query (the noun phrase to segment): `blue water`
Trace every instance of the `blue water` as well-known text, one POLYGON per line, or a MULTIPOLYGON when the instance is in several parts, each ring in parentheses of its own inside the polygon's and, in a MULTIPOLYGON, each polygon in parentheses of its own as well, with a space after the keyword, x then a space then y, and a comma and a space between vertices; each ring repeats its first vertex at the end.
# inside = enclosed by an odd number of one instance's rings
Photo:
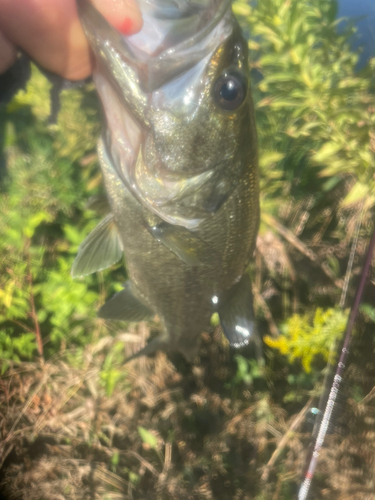
POLYGON ((360 58, 359 67, 364 66, 367 60, 371 57, 375 57, 375 0, 338 0, 338 17, 346 17, 355 23, 357 30, 357 35, 353 42, 353 48, 362 47, 363 51, 360 58))

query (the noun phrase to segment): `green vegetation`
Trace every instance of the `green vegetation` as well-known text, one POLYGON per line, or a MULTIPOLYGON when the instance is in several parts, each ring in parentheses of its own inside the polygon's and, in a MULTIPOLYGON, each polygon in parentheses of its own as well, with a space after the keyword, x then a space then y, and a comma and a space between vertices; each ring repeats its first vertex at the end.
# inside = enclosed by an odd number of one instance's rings
MULTIPOLYGON (((57 352, 61 346, 83 346, 92 340, 96 328, 95 309, 100 297, 99 288, 95 276, 81 281, 70 278, 70 268, 83 237, 94 228, 98 220, 97 214, 84 208, 89 196, 97 193, 101 178, 93 154, 99 129, 96 95, 93 88, 62 93, 62 107, 58 125, 49 125, 49 85, 44 77, 34 68, 33 75, 25 91, 20 91, 2 114, 5 125, 5 149, 7 156, 7 174, 4 179, 0 201, 0 267, 0 328, 6 329, 13 338, 20 338, 33 332, 38 341, 46 344, 46 354, 50 355, 57 352)), ((19 351, 18 355, 31 355, 28 346, 24 353, 19 351)))
MULTIPOLYGON (((317 406, 332 343, 341 337, 346 321, 348 308, 372 226, 375 201, 375 60, 357 75, 354 70, 359 55, 349 50, 350 28, 338 35, 334 0, 263 0, 254 8, 245 0, 235 0, 233 8, 249 38, 253 90, 259 139, 262 219, 256 255, 252 268, 256 313, 265 342, 265 363, 259 365, 244 352, 231 354, 214 316, 208 334, 204 334, 199 361, 190 366, 178 357, 159 354, 154 359, 136 361, 123 368, 123 361, 143 344, 150 332, 159 329, 157 321, 141 325, 105 324, 94 315, 98 308, 126 279, 126 270, 120 265, 100 274, 73 280, 69 273, 79 245, 101 217, 87 206, 90 199, 104 192, 94 149, 101 125, 94 86, 62 92, 62 109, 56 125, 49 124, 49 83, 35 68, 25 91, 19 92, 8 106, 0 109, 0 128, 4 133, 2 153, 6 159, 6 172, 0 172, 0 358, 2 378, 0 393, 0 419, 4 435, 0 450, 0 489, 29 500, 49 499, 59 493, 66 498, 84 498, 95 490, 100 498, 292 500, 304 467, 302 455, 308 452, 311 427, 306 419, 304 405, 317 406), (351 246, 358 237, 358 243, 347 294, 345 280, 351 246), (287 431, 298 415, 302 418, 292 432, 287 431)), ((374 266, 359 320, 340 410, 347 434, 331 434, 314 486, 316 498, 347 499, 373 498, 375 443, 373 433, 374 328, 374 266)))
POLYGON ((311 325, 311 319, 308 314, 302 316, 294 313, 281 328, 281 336, 274 338, 267 336, 263 339, 268 346, 278 349, 283 354, 287 355, 291 363, 297 359, 301 359, 303 368, 305 372, 310 373, 312 369, 311 365, 315 357, 323 357, 324 361, 328 361, 330 351, 332 343, 342 338, 349 315, 340 310, 328 309, 324 312, 321 308, 317 308, 311 325))
POLYGON ((264 210, 271 211, 269 205, 279 201, 283 202, 288 192, 299 199, 309 194, 314 194, 316 204, 322 198, 327 198, 334 188, 348 176, 353 180, 347 193, 342 197, 340 205, 345 207, 363 201, 368 209, 375 203, 374 158, 373 148, 375 117, 374 111, 375 99, 373 95, 375 60, 358 76, 353 72, 359 56, 349 50, 349 30, 338 36, 335 6, 335 2, 325 0, 305 1, 266 0, 259 3, 258 8, 253 8, 244 0, 235 2, 233 8, 252 37, 250 44, 253 66, 262 76, 255 90, 257 105, 257 120, 260 139, 260 164, 262 168, 264 210), (275 192, 281 194, 281 200, 276 199, 275 192))

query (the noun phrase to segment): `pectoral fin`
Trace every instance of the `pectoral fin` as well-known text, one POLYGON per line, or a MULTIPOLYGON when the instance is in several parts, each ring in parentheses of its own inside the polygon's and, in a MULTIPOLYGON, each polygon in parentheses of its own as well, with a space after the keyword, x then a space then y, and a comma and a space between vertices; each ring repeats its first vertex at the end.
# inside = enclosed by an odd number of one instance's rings
POLYGON ((80 246, 78 253, 72 267, 71 274, 73 278, 85 276, 105 269, 116 263, 121 259, 123 252, 122 244, 119 238, 116 226, 115 225, 113 215, 109 214, 101 221, 95 229, 91 232, 80 246))
POLYGON ((136 322, 144 320, 148 318, 152 318, 154 315, 153 311, 133 295, 130 282, 126 282, 125 287, 122 291, 116 294, 108 301, 104 304, 98 312, 98 317, 105 319, 118 320, 132 322, 136 322))
POLYGON ((189 266, 199 266, 213 254, 208 245, 195 234, 182 226, 173 225, 163 222, 159 224, 148 228, 149 231, 154 237, 179 258, 189 266))
POLYGON ((219 303, 218 310, 221 325, 224 333, 232 347, 239 348, 247 345, 251 342, 254 342, 257 350, 257 354, 261 354, 261 344, 259 336, 256 330, 253 307, 253 298, 249 276, 245 274, 238 283, 231 288, 223 299, 222 304, 219 303))

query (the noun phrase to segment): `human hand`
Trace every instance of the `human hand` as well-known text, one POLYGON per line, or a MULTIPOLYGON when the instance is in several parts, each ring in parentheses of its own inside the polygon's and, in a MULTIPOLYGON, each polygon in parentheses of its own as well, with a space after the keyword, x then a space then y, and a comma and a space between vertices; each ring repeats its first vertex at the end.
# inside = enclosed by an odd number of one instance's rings
MULTIPOLYGON (((43 67, 67 79, 74 80, 83 79, 91 73, 92 65, 89 48, 78 17, 76 5, 76 0, 0 0, 0 74, 10 67, 16 60, 18 47, 23 50, 43 67)), ((91 0, 97 9, 102 13, 113 26, 126 35, 130 35, 139 31, 142 25, 141 14, 135 0, 91 0)))

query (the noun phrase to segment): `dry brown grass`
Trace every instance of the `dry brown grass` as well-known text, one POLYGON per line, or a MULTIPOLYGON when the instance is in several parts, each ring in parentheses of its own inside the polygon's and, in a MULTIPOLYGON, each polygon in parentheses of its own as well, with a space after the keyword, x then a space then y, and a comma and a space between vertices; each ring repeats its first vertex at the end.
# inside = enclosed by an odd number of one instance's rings
MULTIPOLYGON (((18 500, 151 499, 291 499, 304 470, 310 435, 306 430, 303 417, 295 424, 298 413, 281 408, 275 401, 280 400, 280 388, 231 385, 236 371, 227 346, 217 329, 212 335, 204 334, 200 358, 191 366, 179 358, 170 359, 160 352, 154 359, 135 360, 125 367, 126 377, 119 383, 111 396, 106 394, 100 379, 103 361, 117 339, 110 337, 102 339, 94 346, 86 346, 80 367, 74 368, 58 357, 45 364, 23 363, 10 369, 1 381, 0 418, 2 438, 0 448, 2 492, 6 497, 18 500), (138 425, 144 427, 156 437, 156 449, 142 441, 137 430, 138 425), (274 451, 279 448, 277 455, 267 465, 274 451), (266 470, 268 480, 262 481, 261 476, 266 470)), ((375 414, 375 391, 359 403, 349 397, 337 421, 346 424, 328 438, 328 445, 323 451, 314 489, 322 498, 374 500, 375 414)), ((354 364, 349 372, 351 383, 369 382, 361 368, 354 364)), ((121 339, 135 339, 136 330, 119 335, 121 339)), ((141 335, 147 336, 146 325, 140 325, 141 335)))

